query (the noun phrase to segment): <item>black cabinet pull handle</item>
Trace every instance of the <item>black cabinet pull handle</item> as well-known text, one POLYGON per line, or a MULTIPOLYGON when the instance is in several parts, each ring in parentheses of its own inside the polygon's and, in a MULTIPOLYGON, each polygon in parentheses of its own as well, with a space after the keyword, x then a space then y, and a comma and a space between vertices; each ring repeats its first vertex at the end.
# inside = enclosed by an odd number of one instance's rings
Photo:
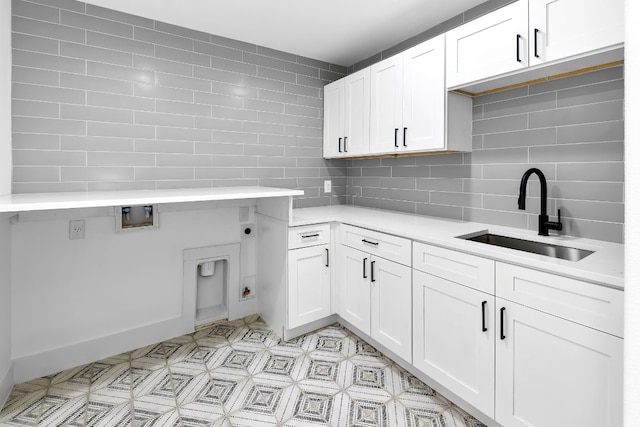
POLYGON ((521 58, 520 57, 520 39, 523 37, 519 34, 517 34, 516 37, 516 56, 517 62, 522 62, 521 58))
POLYGON ((404 127, 403 130, 403 146, 406 147, 407 147, 406 139, 407 127, 404 127))
POLYGON ((540 57, 538 53, 538 35, 540 32, 540 30, 536 28, 535 30, 534 28, 534 55, 537 59, 538 58, 540 57))
POLYGON ((484 332, 488 331, 487 327, 486 326, 485 313, 485 309, 487 302, 486 300, 482 302, 482 332, 484 332))
POLYGON ((374 267, 375 261, 371 261, 371 282, 375 282, 374 273, 374 267))
POLYGON ((363 261, 363 278, 367 279, 366 272, 366 262, 368 258, 364 258, 363 261))
POLYGON ((400 129, 396 128, 395 127, 394 140, 394 144, 397 149, 398 147, 398 130, 400 129))
POLYGON ((307 235, 303 235, 300 237, 305 238, 319 237, 319 233, 314 233, 316 234, 307 235))
POLYGON ((338 144, 339 152, 342 153, 342 149, 341 146, 342 142, 342 138, 339 138, 338 144))
POLYGON ((505 335, 504 332, 504 313, 506 309, 507 308, 503 307, 500 310, 500 339, 503 340, 507 337, 505 335))
POLYGON ((376 246, 380 245, 379 244, 378 242, 372 242, 365 239, 362 239, 362 242, 368 244, 376 246))
POLYGON ((347 141, 348 137, 346 135, 344 138, 344 144, 343 148, 345 153, 348 152, 347 147, 347 141))
POLYGON ((325 248, 326 254, 326 262, 325 266, 328 267, 329 267, 329 249, 327 248, 325 248))

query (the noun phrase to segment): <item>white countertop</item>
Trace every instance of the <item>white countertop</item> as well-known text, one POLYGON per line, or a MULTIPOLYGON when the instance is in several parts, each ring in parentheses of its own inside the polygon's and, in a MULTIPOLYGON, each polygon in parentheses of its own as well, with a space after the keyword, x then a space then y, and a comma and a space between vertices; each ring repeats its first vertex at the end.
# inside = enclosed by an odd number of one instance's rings
POLYGON ((295 196, 304 194, 303 190, 297 190, 256 186, 254 187, 228 187, 149 190, 112 191, 18 194, 0 196, 0 213, 14 213, 32 211, 117 206, 170 203, 248 199, 295 196))
POLYGON ((492 259, 578 279, 618 289, 624 289, 624 245, 603 241, 567 236, 538 236, 536 231, 471 222, 467 222, 346 205, 294 209, 291 226, 307 225, 334 221, 370 229, 411 239, 492 259), (455 238, 459 236, 479 232, 487 229, 493 233, 519 238, 591 250, 596 252, 576 262, 455 238))

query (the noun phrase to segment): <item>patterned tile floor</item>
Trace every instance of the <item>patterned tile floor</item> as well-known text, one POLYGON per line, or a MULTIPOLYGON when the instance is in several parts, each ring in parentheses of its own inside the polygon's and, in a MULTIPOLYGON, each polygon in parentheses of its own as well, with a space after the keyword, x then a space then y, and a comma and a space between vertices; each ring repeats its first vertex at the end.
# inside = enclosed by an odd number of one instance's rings
POLYGON ((291 341, 280 341, 259 317, 251 316, 244 319, 218 324, 197 332, 45 377, 16 385, 0 415, 0 426, 253 426, 342 426, 365 427, 379 426, 444 427, 479 427, 484 426, 344 328, 336 324, 291 341))

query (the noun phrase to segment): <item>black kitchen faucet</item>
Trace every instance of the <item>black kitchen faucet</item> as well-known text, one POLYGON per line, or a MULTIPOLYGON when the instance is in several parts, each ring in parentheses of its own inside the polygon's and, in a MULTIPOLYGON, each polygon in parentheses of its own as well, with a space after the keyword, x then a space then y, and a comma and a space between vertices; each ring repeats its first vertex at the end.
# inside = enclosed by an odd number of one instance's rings
POLYGON ((521 179, 518 203, 518 209, 525 210, 526 189, 526 185, 529 178, 534 173, 538 176, 541 186, 541 205, 540 214, 538 218, 538 223, 539 227, 538 234, 542 236, 548 236, 549 229, 558 230, 562 230, 562 225, 561 220, 560 209, 558 209, 558 222, 549 221, 549 218, 547 214, 547 186, 546 179, 542 171, 536 168, 529 168, 524 174, 521 179))

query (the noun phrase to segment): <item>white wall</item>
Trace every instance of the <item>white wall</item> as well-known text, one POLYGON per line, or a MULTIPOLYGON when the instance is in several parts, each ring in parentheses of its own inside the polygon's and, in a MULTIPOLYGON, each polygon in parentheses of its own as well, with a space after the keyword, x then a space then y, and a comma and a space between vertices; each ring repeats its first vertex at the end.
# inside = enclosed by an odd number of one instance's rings
MULTIPOLYGON (((0 195, 11 193, 11 1, 1 1, 0 6, 0 142, 0 195)), ((2 406, 13 383, 13 378, 11 358, 11 231, 7 217, 0 215, 0 406, 2 406)))
POLYGON ((8 216, 4 215, 0 215, 0 407, 2 406, 13 384, 13 377, 11 357, 11 315, 12 311, 11 302, 11 262, 12 258, 11 253, 11 227, 8 216))
POLYGON ((11 1, 0 1, 0 59, 0 98, 0 195, 11 193, 12 166, 11 157, 11 1))
POLYGON ((640 125, 636 118, 640 116, 640 30, 637 24, 640 18, 640 4, 635 0, 625 0, 625 118, 625 188, 625 338, 625 378, 624 399, 625 415, 624 426, 633 427, 640 425, 640 355, 640 265, 638 261, 640 257, 640 190, 640 171, 636 166, 640 161, 640 125))
MULTIPOLYGON (((35 361, 32 356, 75 346, 85 343, 85 349, 97 356, 96 344, 104 345, 100 339, 170 322, 179 329, 182 324, 183 275, 183 249, 195 248, 241 242, 237 207, 224 207, 212 209, 162 212, 161 205, 158 230, 138 230, 115 233, 115 216, 95 216, 106 213, 107 208, 21 215, 21 221, 13 226, 13 271, 12 354, 16 364, 16 377, 21 380, 48 372, 25 372, 21 359, 35 361), (87 237, 83 240, 68 240, 69 219, 85 219, 87 237)), ((244 258, 245 265, 241 265, 240 281, 244 276, 255 274, 255 254, 244 258)), ((127 350, 123 339, 116 339, 113 349, 100 349, 103 357, 127 350)), ((171 328, 166 328, 155 341, 181 334, 171 328)), ((136 347, 154 342, 144 343, 138 340, 136 347)))

